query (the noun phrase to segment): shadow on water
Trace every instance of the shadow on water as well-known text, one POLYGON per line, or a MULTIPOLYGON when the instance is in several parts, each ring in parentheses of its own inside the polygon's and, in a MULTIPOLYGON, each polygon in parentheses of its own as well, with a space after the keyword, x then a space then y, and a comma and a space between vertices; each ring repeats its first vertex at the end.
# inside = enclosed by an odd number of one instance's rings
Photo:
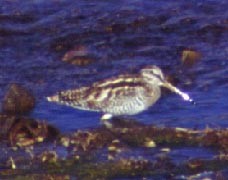
POLYGON ((189 93, 192 98, 196 101, 196 105, 189 104, 174 94, 165 91, 159 102, 144 112, 134 117, 140 122, 147 124, 152 124, 162 127, 178 127, 202 129, 208 126, 212 128, 228 128, 228 112, 227 91, 228 67, 227 63, 228 51, 228 38, 227 11, 228 5, 227 1, 194 1, 190 2, 182 1, 115 1, 47 1, 40 0, 32 1, 12 1, 2 0, 0 4, 0 98, 2 99, 11 83, 17 83, 31 90, 37 101, 36 106, 30 116, 40 119, 45 119, 63 132, 72 132, 77 129, 96 128, 100 126, 99 121, 100 114, 77 110, 47 102, 45 97, 59 91, 88 85, 96 81, 122 73, 131 73, 137 71, 142 65, 155 64, 162 68, 166 74, 173 78, 179 88, 189 93), (201 59, 192 66, 185 66, 181 60, 182 52, 189 49, 201 53, 201 59), (76 60, 64 61, 64 55, 75 48, 87 52, 88 58, 80 57, 76 60))

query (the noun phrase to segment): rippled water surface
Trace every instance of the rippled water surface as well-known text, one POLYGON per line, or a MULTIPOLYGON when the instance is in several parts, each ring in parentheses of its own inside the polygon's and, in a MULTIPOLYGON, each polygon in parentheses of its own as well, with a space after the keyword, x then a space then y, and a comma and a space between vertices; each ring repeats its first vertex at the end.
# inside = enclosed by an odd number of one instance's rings
POLYGON ((173 93, 164 93, 159 102, 148 110, 134 117, 138 121, 150 124, 184 127, 203 128, 207 126, 216 127, 228 127, 228 90, 228 6, 227 0, 215 1, 162 1, 140 0, 110 1, 88 1, 58 0, 12 1, 2 0, 0 4, 0 98, 2 99, 10 83, 16 82, 30 89, 34 94, 37 100, 37 105, 31 115, 36 118, 44 119, 64 131, 71 131, 75 129, 99 126, 99 118, 101 114, 77 110, 47 102, 44 98, 61 90, 88 85, 95 81, 121 73, 130 73, 139 69, 142 65, 155 64, 162 68, 166 74, 172 75, 176 80, 179 88, 189 93, 198 104, 194 105, 184 101, 173 93), (90 64, 82 66, 73 65, 62 61, 62 58, 67 51, 80 46, 87 48, 93 56, 94 62, 90 64), (202 54, 201 60, 192 67, 184 67, 181 63, 181 52, 185 49, 194 49, 202 54))

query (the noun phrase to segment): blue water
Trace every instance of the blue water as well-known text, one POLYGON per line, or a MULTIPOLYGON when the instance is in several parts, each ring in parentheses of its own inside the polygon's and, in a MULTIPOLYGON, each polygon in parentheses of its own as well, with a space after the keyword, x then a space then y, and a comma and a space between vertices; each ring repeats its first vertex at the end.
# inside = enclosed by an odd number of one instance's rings
POLYGON ((196 102, 196 106, 184 101, 177 95, 165 92, 159 102, 145 112, 133 117, 137 121, 149 124, 155 124, 161 126, 201 128, 209 127, 228 127, 228 90, 228 26, 227 22, 228 16, 228 4, 227 0, 221 1, 161 1, 141 0, 109 1, 75 1, 71 0, 53 1, 38 0, 34 1, 12 1, 2 0, 0 6, 0 99, 2 99, 10 83, 18 83, 30 89, 37 99, 37 104, 30 116, 40 119, 44 119, 66 133, 74 130, 100 126, 99 119, 102 114, 77 110, 67 107, 47 102, 45 97, 53 94, 59 91, 88 85, 95 81, 121 73, 130 73, 142 66, 148 64, 155 64, 161 67, 166 73, 174 76, 179 80, 177 86, 184 91, 189 93, 196 102), (86 66, 76 66, 61 61, 64 54, 76 46, 86 46, 97 57, 96 62, 86 66), (198 51, 202 54, 202 60, 190 68, 181 66, 181 50, 191 48, 198 51), (108 30, 111 26, 113 31, 108 30))

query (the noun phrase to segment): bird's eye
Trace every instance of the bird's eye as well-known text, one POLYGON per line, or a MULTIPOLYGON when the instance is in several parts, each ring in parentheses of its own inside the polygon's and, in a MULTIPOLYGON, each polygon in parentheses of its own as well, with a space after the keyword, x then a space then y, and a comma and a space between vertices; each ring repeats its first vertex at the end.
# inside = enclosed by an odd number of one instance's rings
POLYGON ((153 75, 160 79, 161 80, 165 79, 164 78, 163 74, 160 72, 156 70, 153 70, 153 75))

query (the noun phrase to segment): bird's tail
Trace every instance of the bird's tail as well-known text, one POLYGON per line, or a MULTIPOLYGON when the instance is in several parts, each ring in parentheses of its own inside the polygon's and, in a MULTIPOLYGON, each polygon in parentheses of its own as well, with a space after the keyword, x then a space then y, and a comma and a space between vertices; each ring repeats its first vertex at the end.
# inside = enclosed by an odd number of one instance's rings
POLYGON ((57 94, 58 95, 54 95, 52 96, 46 97, 47 101, 52 102, 58 102, 59 100, 59 95, 57 94))

